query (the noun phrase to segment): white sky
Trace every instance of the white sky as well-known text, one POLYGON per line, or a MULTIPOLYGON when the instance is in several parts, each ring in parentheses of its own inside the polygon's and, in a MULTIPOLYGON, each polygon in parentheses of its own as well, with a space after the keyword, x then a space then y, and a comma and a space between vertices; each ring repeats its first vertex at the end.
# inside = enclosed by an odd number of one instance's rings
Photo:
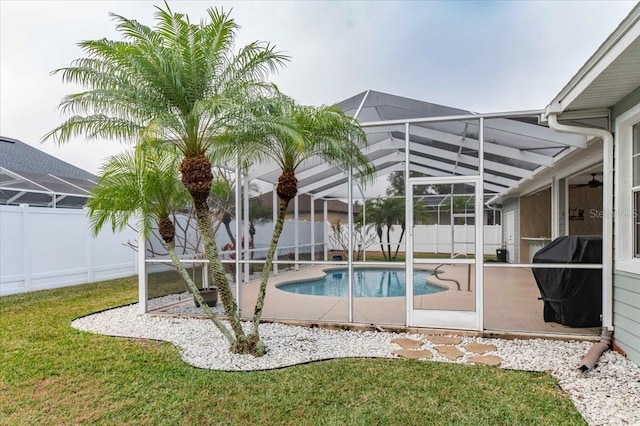
MULTIPOLYGON (((291 63, 272 79, 284 92, 306 104, 331 104, 370 89, 479 112, 493 112, 544 108, 631 10, 636 2, 616 1, 411 2, 391 1, 249 2, 173 1, 169 3, 174 11, 187 13, 193 21, 199 21, 211 6, 233 7, 232 16, 241 26, 237 46, 254 40, 269 41, 292 57, 291 63)), ((39 143, 42 136, 64 121, 56 107, 64 95, 78 91, 77 87, 62 84, 60 77, 48 75, 52 70, 66 66, 83 54, 75 44, 81 40, 119 37, 108 14, 112 12, 153 25, 154 1, 24 1, 0 0, 0 134, 21 140, 95 174, 105 158, 127 147, 114 142, 74 140, 59 148, 53 142, 39 143)))

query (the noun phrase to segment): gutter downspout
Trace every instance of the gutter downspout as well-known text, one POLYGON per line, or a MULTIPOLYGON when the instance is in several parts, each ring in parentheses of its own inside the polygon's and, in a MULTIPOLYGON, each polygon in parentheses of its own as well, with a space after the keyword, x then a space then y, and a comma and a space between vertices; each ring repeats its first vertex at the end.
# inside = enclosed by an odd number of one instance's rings
POLYGON ((600 342, 594 344, 584 356, 580 362, 579 371, 585 372, 594 368, 597 364, 602 354, 606 351, 611 347, 612 332, 608 330, 603 330, 600 342))
POLYGON ((613 330, 612 291, 613 267, 613 214, 611 213, 613 210, 613 135, 608 131, 601 129, 589 128, 559 124, 557 117, 558 113, 546 111, 549 127, 556 131, 564 133, 569 133, 601 138, 603 142, 603 210, 607 213, 603 215, 602 231, 603 243, 603 260, 602 275, 603 279, 602 298, 603 305, 602 320, 602 325, 605 330, 613 330))

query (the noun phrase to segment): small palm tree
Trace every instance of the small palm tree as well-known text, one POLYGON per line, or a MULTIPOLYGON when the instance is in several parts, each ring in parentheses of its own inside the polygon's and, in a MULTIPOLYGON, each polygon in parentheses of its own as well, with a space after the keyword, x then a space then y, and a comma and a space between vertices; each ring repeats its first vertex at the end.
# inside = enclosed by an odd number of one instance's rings
MULTIPOLYGON (((406 229, 405 204, 405 199, 396 197, 394 198, 378 198, 366 201, 366 208, 367 220, 371 223, 375 224, 378 238, 383 256, 386 261, 391 261, 396 260, 406 229), (401 233, 398 240, 395 244, 395 250, 392 250, 391 232, 396 225, 401 226, 401 233), (386 229, 386 243, 383 238, 385 227, 386 229)), ((429 216, 427 209, 422 203, 414 203, 413 217, 417 219, 426 220, 429 216)))
POLYGON ((288 205, 298 192, 296 170, 304 161, 313 158, 319 158, 329 164, 345 168, 355 168, 360 179, 365 183, 373 176, 373 169, 369 161, 361 152, 361 147, 366 141, 365 135, 358 123, 339 109, 331 106, 314 107, 296 104, 290 97, 280 94, 266 100, 267 118, 264 123, 284 123, 276 129, 267 126, 267 130, 263 130, 263 137, 254 137, 254 143, 246 145, 251 157, 276 163, 281 171, 276 188, 279 203, 277 219, 263 269, 260 288, 254 311, 252 328, 247 343, 261 350, 264 346, 259 337, 258 328, 265 300, 267 285, 277 246, 284 224, 288 205), (280 131, 293 129, 296 131, 280 131))
MULTIPOLYGON (((192 292, 207 315, 231 342, 233 337, 227 329, 215 316, 200 294, 199 290, 182 264, 175 251, 175 226, 172 219, 178 211, 185 210, 191 201, 179 178, 176 167, 180 160, 174 146, 145 143, 136 146, 132 152, 126 152, 109 158, 102 168, 96 185, 92 190, 86 204, 92 232, 96 235, 108 222, 114 231, 124 229, 136 214, 139 218, 138 225, 146 237, 150 235, 155 224, 168 252, 174 266, 184 280, 188 290, 192 292)), ((144 250, 144 246, 137 249, 144 250)))

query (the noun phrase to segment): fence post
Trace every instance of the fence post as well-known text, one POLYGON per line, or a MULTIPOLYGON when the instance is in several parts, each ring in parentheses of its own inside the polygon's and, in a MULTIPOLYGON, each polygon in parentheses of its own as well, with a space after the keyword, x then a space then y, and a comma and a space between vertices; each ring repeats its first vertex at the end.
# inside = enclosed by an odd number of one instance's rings
POLYGON ((86 209, 83 209, 85 223, 87 223, 87 232, 85 233, 86 241, 85 248, 86 246, 86 252, 87 274, 87 282, 90 283, 94 282, 94 273, 93 244, 95 244, 95 240, 92 236, 86 213, 86 209))
POLYGON ((28 204, 20 204, 22 216, 22 228, 23 250, 23 259, 24 281, 24 291, 31 291, 32 286, 31 277, 32 273, 31 266, 31 242, 29 232, 30 210, 28 204))

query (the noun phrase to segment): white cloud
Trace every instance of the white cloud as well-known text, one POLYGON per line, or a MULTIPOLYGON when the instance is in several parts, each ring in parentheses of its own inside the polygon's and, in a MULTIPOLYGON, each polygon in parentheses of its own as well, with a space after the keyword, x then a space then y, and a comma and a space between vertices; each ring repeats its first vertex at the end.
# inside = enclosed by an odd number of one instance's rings
MULTIPOLYGON (((173 10, 188 13, 193 22, 203 18, 207 7, 223 4, 226 9, 233 7, 232 15, 241 26, 238 46, 254 40, 270 41, 293 57, 290 64, 273 78, 282 90, 305 104, 334 103, 369 88, 470 110, 485 112, 543 108, 575 73, 633 7, 635 2, 363 2, 244 2, 222 3, 173 1, 173 10)), ((113 12, 151 24, 155 5, 148 1, 0 1, 0 134, 17 138, 95 173, 105 156, 123 150, 123 146, 110 142, 73 141, 61 148, 49 143, 38 145, 40 138, 63 120, 56 107, 64 95, 75 89, 62 84, 59 77, 49 75, 50 71, 66 65, 83 54, 76 45, 79 40, 118 37, 107 12, 113 12)))

